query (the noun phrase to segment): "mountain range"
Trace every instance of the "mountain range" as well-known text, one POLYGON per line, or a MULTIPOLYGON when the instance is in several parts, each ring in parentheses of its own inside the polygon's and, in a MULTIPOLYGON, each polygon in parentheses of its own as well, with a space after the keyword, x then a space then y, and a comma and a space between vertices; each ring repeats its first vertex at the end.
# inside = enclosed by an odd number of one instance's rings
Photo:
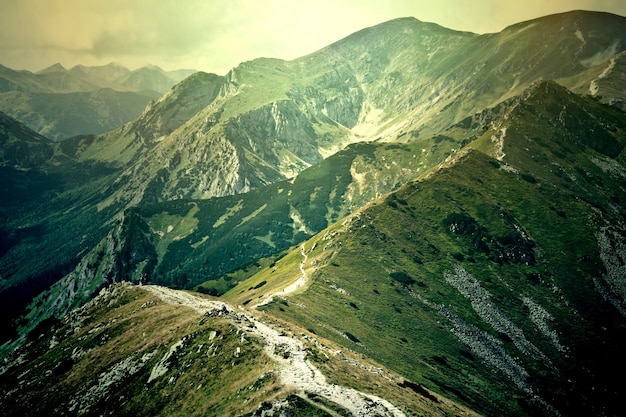
POLYGON ((116 63, 90 67, 79 65, 67 70, 60 64, 56 64, 35 73, 27 71, 17 71, 0 65, 0 110, 20 121, 39 133, 54 140, 59 140, 82 134, 97 134, 106 132, 136 118, 152 100, 158 98, 175 84, 196 71, 190 70, 165 71, 156 66, 147 66, 132 71, 116 63))
MULTIPOLYGON (((224 76, 196 71, 170 89, 132 120, 108 132, 53 141, 0 112, 2 188, 0 262, 4 366, 0 368, 1 404, 10 415, 172 414, 249 415, 618 415, 622 390, 613 377, 626 370, 622 352, 626 338, 626 245, 625 82, 626 18, 604 13, 576 11, 519 23, 492 35, 458 32, 412 18, 396 19, 358 32, 312 54, 290 61, 262 58, 240 64, 224 76)), ((70 76, 92 85, 143 85, 120 67, 49 68, 37 76, 70 76)))

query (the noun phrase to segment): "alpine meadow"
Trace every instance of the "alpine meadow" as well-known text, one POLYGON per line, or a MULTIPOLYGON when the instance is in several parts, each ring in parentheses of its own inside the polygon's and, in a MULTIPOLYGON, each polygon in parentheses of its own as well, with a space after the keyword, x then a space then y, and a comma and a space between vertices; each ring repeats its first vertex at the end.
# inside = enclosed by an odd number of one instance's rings
POLYGON ((490 35, 457 31, 407 16, 367 28, 298 59, 259 58, 239 64, 225 75, 188 70, 166 71, 151 65, 132 71, 119 64, 65 68, 59 64, 36 73, 0 66, 0 405, 5 416, 616 416, 623 413, 626 329, 626 17, 602 12, 573 11, 520 22, 490 35))

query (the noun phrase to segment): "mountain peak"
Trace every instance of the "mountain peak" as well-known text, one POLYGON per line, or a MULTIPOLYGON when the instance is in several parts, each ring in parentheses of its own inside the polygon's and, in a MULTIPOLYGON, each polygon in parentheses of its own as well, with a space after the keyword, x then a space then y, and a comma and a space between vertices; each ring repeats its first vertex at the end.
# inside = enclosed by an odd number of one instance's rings
POLYGON ((138 69, 141 70, 150 70, 155 71, 164 72, 162 68, 157 65, 152 64, 148 64, 138 69))
POLYGON ((521 95, 523 99, 527 99, 531 98, 535 96, 545 96, 547 95, 552 97, 567 98, 574 96, 568 89, 562 86, 553 80, 545 79, 540 79, 530 84, 525 93, 521 95))
POLYGON ((39 71, 37 74, 56 73, 65 73, 68 71, 63 65, 59 63, 56 63, 39 71))
POLYGON ((382 36, 405 36, 417 33, 422 34, 429 34, 427 33, 438 34, 465 33, 469 34, 471 32, 462 32, 447 28, 435 23, 422 21, 414 17, 408 16, 394 19, 363 29, 352 34, 337 43, 349 40, 358 40, 362 39, 366 36, 373 36, 378 38, 382 36))
POLYGON ((576 25, 594 24, 611 25, 615 22, 623 22, 626 18, 618 15, 606 12, 583 10, 574 10, 560 13, 556 13, 520 22, 507 26, 504 31, 515 28, 520 28, 532 23, 541 23, 554 25, 558 24, 563 26, 558 29, 562 29, 570 25, 578 26, 576 25))
POLYGON ((126 70, 126 67, 120 63, 115 61, 113 61, 106 65, 105 66, 117 68, 125 68, 126 70))

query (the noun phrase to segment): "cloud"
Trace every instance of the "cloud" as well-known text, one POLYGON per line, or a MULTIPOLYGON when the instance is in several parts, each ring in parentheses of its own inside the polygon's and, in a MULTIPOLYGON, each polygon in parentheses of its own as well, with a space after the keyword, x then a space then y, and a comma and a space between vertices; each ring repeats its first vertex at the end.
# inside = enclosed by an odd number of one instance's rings
POLYGON ((124 14, 114 23, 114 27, 103 26, 94 34, 89 52, 98 57, 110 55, 146 55, 161 54, 169 56, 180 56, 193 52, 214 36, 219 24, 219 8, 214 6, 218 3, 202 1, 182 2, 186 7, 180 7, 180 1, 161 1, 157 3, 149 1, 136 3, 124 10, 124 14))
POLYGON ((413 16, 421 20, 438 23, 448 28, 482 33, 498 31, 513 23, 574 8, 612 11, 622 15, 626 14, 626 3, 620 0, 527 0, 522 4, 497 0, 386 0, 321 0, 313 1, 271 0, 115 0, 0 0, 0 63, 16 68, 39 69, 56 62, 71 66, 79 63, 91 65, 117 61, 131 67, 152 63, 171 69, 185 67, 224 73, 242 61, 264 56, 292 59, 314 51, 358 30, 396 17, 413 16))
POLYGON ((162 55, 173 58, 189 54, 205 43, 215 32, 215 22, 219 22, 219 2, 208 2, 200 0, 186 1, 163 0, 158 2, 143 0, 139 1, 101 0, 88 1, 76 0, 4 0, 0 5, 0 50, 4 52, 30 49, 34 53, 45 49, 65 54, 91 56, 97 59, 101 58, 130 56, 137 57, 162 55))

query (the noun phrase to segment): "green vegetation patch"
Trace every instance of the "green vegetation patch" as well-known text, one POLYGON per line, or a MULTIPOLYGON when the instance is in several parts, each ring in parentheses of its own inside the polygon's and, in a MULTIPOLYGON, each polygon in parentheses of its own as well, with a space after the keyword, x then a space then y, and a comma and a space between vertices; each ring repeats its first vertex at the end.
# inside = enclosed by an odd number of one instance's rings
MULTIPOLYGON (((611 322, 611 341, 626 331, 619 316, 595 289, 594 279, 604 273, 599 261, 594 222, 600 205, 611 205, 612 198, 590 182, 595 176, 607 182, 610 175, 597 170, 583 152, 569 160, 553 159, 574 173, 574 161, 588 173, 574 189, 541 186, 562 179, 552 171, 534 165, 531 174, 537 181, 527 181, 479 151, 470 151, 451 167, 441 170, 424 180, 409 183, 390 196, 322 232, 309 241, 312 249, 308 256, 317 262, 311 285, 305 293, 291 296, 287 304, 273 303, 261 308, 286 320, 294 321, 319 335, 368 355, 427 389, 453 398, 487 415, 545 412, 547 406, 567 410, 576 398, 588 394, 584 384, 554 384, 554 367, 574 380, 583 377, 572 363, 587 363, 603 381, 608 369, 587 353, 596 339, 607 336, 600 328, 611 322), (497 341, 483 346, 502 346, 501 354, 529 375, 528 379, 513 380, 512 371, 487 365, 480 349, 464 335, 472 334, 497 341), (549 406, 533 403, 523 391, 528 383, 538 392, 544 392, 549 406), (460 266, 476 280, 452 284, 446 278, 460 266), (563 347, 577 356, 564 358, 563 347), (540 325, 539 315, 553 318, 540 325)), ((604 346, 603 353, 619 368, 626 366, 614 343, 604 346)), ((616 391, 607 383, 598 399, 616 391)))
POLYGON ((199 220, 195 217, 200 209, 197 203, 188 203, 189 209, 184 216, 174 215, 164 211, 145 220, 154 233, 160 237, 156 247, 159 258, 162 258, 166 252, 168 247, 173 241, 180 240, 188 236, 196 230, 199 220))

